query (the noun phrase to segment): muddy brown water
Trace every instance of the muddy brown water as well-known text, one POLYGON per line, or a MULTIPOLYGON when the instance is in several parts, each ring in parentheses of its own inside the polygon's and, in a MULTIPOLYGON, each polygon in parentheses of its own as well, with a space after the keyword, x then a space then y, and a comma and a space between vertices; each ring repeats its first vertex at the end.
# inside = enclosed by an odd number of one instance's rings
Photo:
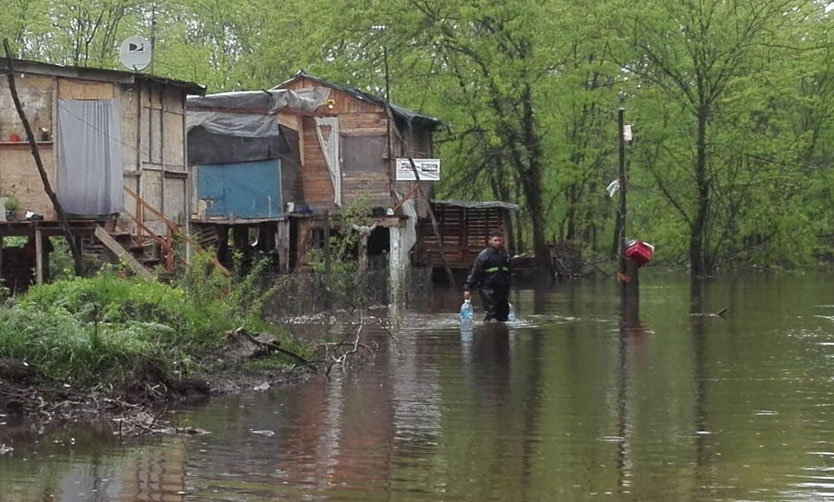
POLYGON ((377 331, 378 355, 359 372, 333 372, 330 379, 316 378, 297 387, 248 392, 168 415, 173 423, 210 431, 205 435, 148 437, 130 444, 86 426, 43 434, 16 434, 0 416, 0 501, 268 500, 706 500, 834 500, 834 275, 743 275, 714 279, 694 289, 685 275, 665 274, 647 267, 643 273, 639 309, 622 312, 616 283, 610 280, 580 281, 542 290, 520 289, 511 296, 521 320, 514 325, 476 325, 471 332, 461 332, 455 316, 461 296, 441 291, 420 297, 421 303, 406 310, 395 340, 377 331), (727 317, 709 315, 726 307, 727 317))

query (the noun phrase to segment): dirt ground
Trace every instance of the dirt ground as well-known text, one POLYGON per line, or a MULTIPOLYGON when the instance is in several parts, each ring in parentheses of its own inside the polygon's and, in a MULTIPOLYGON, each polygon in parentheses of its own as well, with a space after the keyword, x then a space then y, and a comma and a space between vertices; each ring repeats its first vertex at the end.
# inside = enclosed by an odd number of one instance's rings
POLYGON ((312 368, 301 366, 284 369, 274 368, 242 371, 225 369, 206 372, 198 377, 180 378, 173 379, 150 370, 136 375, 123 388, 115 389, 103 383, 91 388, 78 388, 68 384, 58 385, 40 381, 35 371, 22 361, 7 358, 0 360, 0 423, 15 422, 37 430, 74 423, 97 422, 110 423, 125 435, 140 435, 149 431, 159 430, 158 424, 148 424, 149 417, 158 416, 154 411, 172 403, 194 403, 216 396, 229 395, 258 388, 293 385, 305 381, 316 373, 312 368))
MULTIPOLYGON (((13 422, 36 430, 73 423, 104 422, 118 428, 118 434, 135 436, 169 429, 155 422, 160 413, 156 412, 173 403, 194 403, 214 397, 273 387, 284 387, 300 383, 316 376, 326 376, 336 360, 344 366, 360 366, 364 360, 374 357, 372 344, 360 343, 359 333, 354 326, 351 332, 352 342, 322 344, 328 352, 319 356, 318 362, 311 362, 285 349, 269 335, 245 332, 241 328, 227 334, 227 344, 217 353, 207 357, 199 364, 200 374, 183 375, 152 367, 135 370, 125 385, 115 388, 105 381, 93 387, 79 387, 68 384, 45 383, 34 369, 21 360, 0 357, 0 425, 13 422)), ((3 431, 0 427, 0 446, 3 431)))

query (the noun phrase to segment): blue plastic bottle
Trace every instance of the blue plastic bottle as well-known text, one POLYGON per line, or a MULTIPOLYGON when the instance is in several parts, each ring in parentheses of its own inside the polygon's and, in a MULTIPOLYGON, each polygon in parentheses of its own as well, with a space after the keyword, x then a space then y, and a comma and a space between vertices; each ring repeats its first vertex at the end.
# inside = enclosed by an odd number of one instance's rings
POLYGON ((514 307, 511 303, 508 303, 509 308, 508 311, 508 322, 516 322, 517 318, 514 307))
POLYGON ((474 315, 474 311, 470 299, 466 298, 462 304, 460 310, 460 319, 462 323, 467 322, 472 322, 474 315))

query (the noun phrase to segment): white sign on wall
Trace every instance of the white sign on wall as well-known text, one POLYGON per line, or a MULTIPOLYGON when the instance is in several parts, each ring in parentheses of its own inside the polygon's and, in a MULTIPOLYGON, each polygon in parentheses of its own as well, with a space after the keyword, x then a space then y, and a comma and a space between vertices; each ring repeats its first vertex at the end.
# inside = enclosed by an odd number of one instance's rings
MULTIPOLYGON (((420 181, 440 181, 440 159, 412 159, 420 181)), ((414 170, 408 158, 398 158, 396 161, 396 175, 395 179, 398 181, 416 181, 414 170)))

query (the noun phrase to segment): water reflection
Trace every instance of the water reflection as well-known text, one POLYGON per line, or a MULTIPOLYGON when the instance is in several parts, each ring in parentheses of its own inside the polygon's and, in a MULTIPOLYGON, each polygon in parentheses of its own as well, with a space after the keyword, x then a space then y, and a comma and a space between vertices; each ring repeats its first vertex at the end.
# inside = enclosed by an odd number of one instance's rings
POLYGON ((630 373, 634 370, 630 366, 634 363, 636 350, 645 343, 643 339, 647 334, 647 330, 640 320, 640 300, 639 289, 621 290, 619 321, 618 385, 617 446, 616 464, 618 471, 618 485, 620 493, 626 494, 630 492, 633 463, 631 441, 632 422, 633 418, 630 413, 631 401, 634 399, 629 390, 631 383, 630 373))
MULTIPOLYGON (((462 332, 457 317, 460 294, 439 291, 440 300, 425 298, 425 309, 407 312, 396 343, 383 331, 370 333, 379 355, 359 372, 339 372, 294 388, 235 396, 173 417, 212 433, 201 437, 153 439, 138 445, 121 444, 109 435, 69 433, 15 440, 13 453, 0 456, 0 483, 8 500, 581 500, 608 497, 626 500, 824 500, 831 497, 834 466, 834 390, 834 324, 831 320, 830 277, 756 277, 693 283, 686 278, 656 279, 649 273, 642 275, 640 297, 623 301, 615 282, 579 282, 544 291, 514 290, 512 299, 523 321, 516 324, 477 324, 462 332), (729 305, 727 318, 709 314, 729 305)), ((0 444, 12 441, 0 431, 0 444)))
POLYGON ((509 391, 510 361, 510 333, 506 323, 486 323, 477 327, 477 334, 473 328, 462 332, 461 340, 464 351, 462 361, 466 368, 471 382, 476 382, 472 390, 487 401, 486 405, 505 402, 509 391))
POLYGON ((693 278, 690 283, 690 327, 693 345, 692 352, 693 356, 694 422, 696 473, 696 479, 699 484, 708 486, 713 482, 710 470, 711 460, 708 455, 709 449, 709 433, 706 404, 708 400, 708 386, 709 380, 706 367, 707 363, 707 331, 705 323, 708 317, 704 315, 704 308, 708 283, 703 279, 693 278))

